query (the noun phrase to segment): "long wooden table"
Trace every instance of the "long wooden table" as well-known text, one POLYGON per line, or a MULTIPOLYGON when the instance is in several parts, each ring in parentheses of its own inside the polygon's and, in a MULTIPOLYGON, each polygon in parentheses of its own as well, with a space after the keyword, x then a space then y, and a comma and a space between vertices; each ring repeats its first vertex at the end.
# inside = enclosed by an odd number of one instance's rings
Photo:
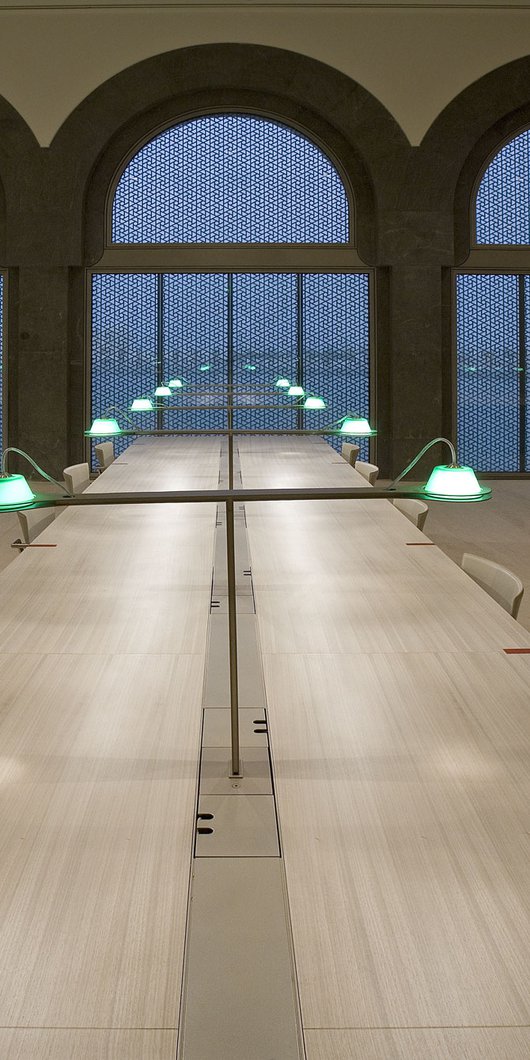
MULTIPOLYGON (((57 547, 25 550, 3 573, 1 578, 0 661, 0 1056, 5 1060, 141 1060, 174 1059, 192 845, 206 639, 215 526, 215 505, 69 508, 38 539, 57 547)), ((215 439, 139 442, 130 448, 90 487, 93 492, 217 487, 220 443, 215 439)))
MULTIPOLYGON (((246 515, 269 714, 273 764, 308 1060, 525 1060, 530 1054, 529 837, 530 655, 505 653, 505 648, 530 648, 530 636, 387 501, 248 504, 246 515)), ((244 487, 367 484, 323 442, 239 439, 244 487)))

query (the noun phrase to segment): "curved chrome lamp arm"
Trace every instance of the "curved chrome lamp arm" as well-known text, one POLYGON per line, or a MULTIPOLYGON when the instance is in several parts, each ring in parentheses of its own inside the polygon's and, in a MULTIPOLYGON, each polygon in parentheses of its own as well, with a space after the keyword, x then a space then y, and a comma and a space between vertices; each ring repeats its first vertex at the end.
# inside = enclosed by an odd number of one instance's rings
POLYGON ((28 453, 16 447, 8 447, 3 451, 2 460, 2 470, 1 472, 3 477, 7 476, 7 453, 15 453, 25 458, 43 478, 54 484, 64 491, 65 494, 68 498, 73 496, 62 483, 58 481, 45 472, 33 459, 28 453))
POLYGON ((386 489, 390 490, 396 487, 397 483, 401 481, 408 473, 419 461, 432 446, 441 442, 447 444, 451 450, 452 462, 452 466, 458 466, 456 452, 454 445, 450 440, 444 437, 438 437, 428 442, 409 464, 390 484, 386 489))
MULTIPOLYGON (((103 419, 107 418, 108 414, 112 412, 118 413, 121 416, 127 420, 127 422, 136 427, 135 421, 122 409, 118 407, 114 406, 109 406, 105 411, 102 416, 97 418, 103 419)), ((157 406, 153 406, 153 409, 144 411, 154 411, 159 407, 157 406)), ((165 408, 165 406, 159 406, 161 407, 165 408)))

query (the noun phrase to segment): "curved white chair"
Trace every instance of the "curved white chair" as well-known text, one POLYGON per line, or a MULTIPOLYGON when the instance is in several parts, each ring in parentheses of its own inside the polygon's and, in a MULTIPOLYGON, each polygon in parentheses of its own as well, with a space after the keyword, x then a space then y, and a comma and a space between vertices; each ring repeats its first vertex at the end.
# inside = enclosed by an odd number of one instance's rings
POLYGON ((89 466, 87 462, 66 467, 63 471, 63 476, 67 490, 72 494, 83 492, 90 484, 90 477, 89 466))
POLYGON ((516 619, 524 591, 523 583, 513 572, 494 562, 473 554, 465 553, 462 558, 462 569, 510 614, 516 619))
POLYGON ((95 446, 94 451, 98 465, 97 469, 99 473, 109 467, 114 460, 114 447, 112 441, 108 441, 95 446))
POLYGON ((355 466, 360 450, 359 446, 352 443, 342 443, 341 455, 351 466, 355 466))
POLYGON ((22 534, 22 541, 26 544, 32 543, 39 535, 55 518, 55 512, 53 508, 42 508, 16 511, 22 534))
POLYGON ((377 465, 362 461, 356 461, 355 468, 369 483, 370 485, 374 485, 379 473, 379 469, 377 465))
POLYGON ((395 508, 403 514, 421 531, 424 526, 429 509, 427 504, 419 499, 397 498, 392 501, 395 508))

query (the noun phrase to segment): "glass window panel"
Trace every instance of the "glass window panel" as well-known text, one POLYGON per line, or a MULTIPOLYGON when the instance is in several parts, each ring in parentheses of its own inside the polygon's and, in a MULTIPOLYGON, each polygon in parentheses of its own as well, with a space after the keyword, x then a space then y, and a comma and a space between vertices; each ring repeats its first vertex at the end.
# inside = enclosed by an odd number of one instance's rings
POLYGON ((295 130, 262 118, 246 115, 208 115, 176 126, 162 133, 143 147, 128 164, 118 184, 113 205, 112 242, 119 243, 341 243, 348 241, 348 204, 344 187, 335 167, 319 148, 295 130))
MULTIPOLYGON (((111 406, 127 411, 135 397, 152 395, 157 381, 157 276, 150 274, 99 274, 92 277, 92 416, 102 416, 111 406)), ((134 414, 137 425, 148 428, 153 426, 153 414, 134 414)), ((130 444, 131 438, 116 438, 114 443, 116 455, 130 444)))
MULTIPOLYGON (((305 389, 325 398, 327 410, 304 412, 304 421, 307 426, 325 426, 350 412, 369 417, 369 287, 367 274, 312 274, 303 276, 303 375, 305 389)), ((369 443, 367 439, 360 441, 360 458, 368 459, 369 443)), ((340 451, 342 440, 337 438, 330 442, 340 451)))
MULTIPOLYGON (((167 274, 161 277, 163 283, 162 320, 164 383, 174 376, 183 378, 186 385, 182 390, 174 390, 172 399, 168 399, 168 405, 207 405, 222 402, 222 392, 215 387, 227 382, 228 275, 219 274, 167 274), (206 383, 212 385, 211 393, 204 390, 206 383), (197 387, 202 391, 195 394, 197 387)), ((168 412, 164 417, 164 427, 200 429, 226 427, 226 414, 205 408, 196 411, 168 412)))
MULTIPOLYGON (((237 274, 101 274, 92 276, 92 415, 102 415, 112 407, 127 411, 134 397, 152 396, 157 382, 168 382, 172 376, 182 377, 187 385, 167 400, 167 405, 196 404, 204 408, 186 412, 169 411, 158 418, 163 426, 199 429, 222 428, 227 424, 226 412, 206 408, 222 399, 216 386, 226 387, 231 356, 234 383, 243 383, 254 389, 264 384, 272 387, 279 373, 296 382, 300 350, 303 386, 327 400, 326 410, 303 413, 302 419, 309 427, 323 427, 349 412, 369 413, 369 328, 367 275, 237 274), (213 389, 203 391, 206 380, 213 389)), ((276 408, 241 410, 234 417, 235 427, 292 428, 298 424, 291 399, 273 389, 266 397, 248 396, 238 403, 272 404, 276 408), (278 411, 277 402, 282 403, 285 412, 278 411)), ((158 425, 155 414, 133 414, 134 422, 145 429, 158 425)), ((130 442, 116 439, 117 453, 130 442)), ((368 456, 368 442, 361 443, 363 455, 368 456)))
POLYGON ((286 397, 284 392, 275 391, 264 396, 258 392, 253 395, 252 388, 265 384, 271 387, 280 373, 295 383, 297 372, 297 276, 288 274, 246 274, 233 276, 233 383, 249 384, 250 393, 242 396, 239 403, 273 404, 282 408, 240 411, 234 417, 234 427, 275 428, 291 429, 297 425, 296 412, 293 412, 293 400, 286 397))
POLYGON ((484 174, 478 191, 476 207, 476 218, 477 240, 478 244, 530 244, 530 131, 526 131, 504 146, 490 164, 484 174))
POLYGON ((459 460, 479 471, 518 471, 519 465, 519 278, 513 275, 480 275, 462 274, 457 277, 457 436, 459 460))

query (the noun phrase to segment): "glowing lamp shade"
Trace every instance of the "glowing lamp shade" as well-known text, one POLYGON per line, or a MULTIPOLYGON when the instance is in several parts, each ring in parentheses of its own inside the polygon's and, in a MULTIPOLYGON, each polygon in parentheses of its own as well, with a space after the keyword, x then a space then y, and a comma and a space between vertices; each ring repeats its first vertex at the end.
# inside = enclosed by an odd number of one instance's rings
POLYGON ((287 392, 289 396, 296 397, 300 397, 304 396, 304 389, 300 386, 295 385, 291 385, 287 392))
POLYGON ((274 385, 279 388, 286 388, 290 387, 290 383, 289 380, 283 377, 279 377, 274 385))
POLYGON ((16 510, 27 506, 35 500, 35 496, 29 486, 24 476, 17 474, 3 477, 0 477, 0 510, 16 510))
POLYGON ((491 489, 480 485, 472 468, 465 466, 450 466, 438 465, 433 470, 423 490, 424 495, 433 499, 457 501, 468 501, 488 499, 491 495, 491 489))
POLYGON ((346 416, 342 421, 340 428, 340 433, 358 436, 371 436, 376 434, 376 431, 372 429, 367 419, 363 417, 358 417, 346 416))
POLYGON ((182 380, 178 378, 173 378, 175 379, 170 379, 168 383, 168 387, 175 389, 182 388, 183 386, 183 382, 182 380))
POLYGON ((303 408, 308 409, 322 409, 326 408, 326 404, 324 400, 320 397, 316 396, 310 396, 306 398, 303 408))
POLYGON ((112 418, 95 418, 88 432, 86 432, 88 436, 96 436, 115 435, 123 433, 116 419, 112 418))
POLYGON ((161 397, 162 396, 166 397, 167 396, 171 396, 171 390, 169 386, 163 385, 159 385, 155 390, 155 396, 161 397))
POLYGON ((130 411, 149 411, 153 409, 153 405, 150 398, 135 398, 130 407, 130 411))

